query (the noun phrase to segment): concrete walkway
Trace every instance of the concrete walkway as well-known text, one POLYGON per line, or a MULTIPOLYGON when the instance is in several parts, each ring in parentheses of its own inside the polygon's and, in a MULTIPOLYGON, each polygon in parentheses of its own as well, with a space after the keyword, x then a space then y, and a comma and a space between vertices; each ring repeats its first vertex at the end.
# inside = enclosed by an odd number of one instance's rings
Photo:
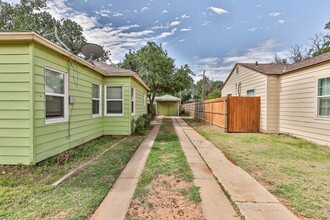
POLYGON ((222 220, 241 219, 238 213, 234 209, 226 196, 223 192, 220 186, 210 170, 197 151, 193 146, 189 139, 182 128, 179 124, 176 119, 172 118, 173 124, 177 135, 188 162, 192 170, 194 178, 194 185, 200 188, 201 203, 202 209, 204 216, 207 220, 222 220))
MULTIPOLYGON (((175 125, 179 136, 182 141, 183 148, 187 155, 192 154, 187 158, 193 170, 194 175, 197 179, 203 179, 205 173, 200 176, 196 170, 200 169, 201 162, 196 155, 190 148, 195 147, 212 172, 224 189, 228 194, 233 202, 237 205, 241 214, 246 219, 260 220, 262 219, 269 220, 273 219, 280 220, 288 220, 299 219, 281 203, 251 176, 239 167, 231 163, 218 148, 208 141, 181 119, 177 117, 175 125), (187 138, 185 138, 182 132, 183 131, 187 138), (193 169, 196 165, 197 169, 193 169)), ((227 207, 228 212, 232 214, 232 208, 228 208, 228 202, 224 201, 222 197, 223 207, 227 207)), ((220 219, 224 213, 222 208, 222 210, 218 212, 219 215, 217 219, 220 219)), ((203 194, 206 189, 201 188, 201 195, 203 201, 203 194)), ((209 175, 205 179, 210 180, 209 175)), ((204 217, 208 217, 207 212, 204 217)), ((198 185, 200 181, 195 183, 198 185)), ((210 217, 209 219, 215 219, 210 217)), ((230 214, 228 215, 234 217, 230 214)))
POLYGON ((158 118, 151 132, 140 146, 131 159, 111 189, 108 194, 102 202, 91 218, 93 220, 121 220, 125 218, 131 200, 140 176, 142 172, 149 153, 153 145, 155 139, 158 133, 162 120, 158 118))

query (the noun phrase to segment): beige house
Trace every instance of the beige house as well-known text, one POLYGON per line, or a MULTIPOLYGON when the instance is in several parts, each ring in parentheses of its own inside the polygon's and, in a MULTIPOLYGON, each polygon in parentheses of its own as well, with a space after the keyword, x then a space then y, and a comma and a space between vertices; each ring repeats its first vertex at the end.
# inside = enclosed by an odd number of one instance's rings
POLYGON ((286 133, 307 139, 320 144, 330 145, 330 52, 295 64, 273 64, 243 63, 237 63, 226 80, 222 92, 222 96, 261 96, 261 107, 260 130, 266 133, 286 133))

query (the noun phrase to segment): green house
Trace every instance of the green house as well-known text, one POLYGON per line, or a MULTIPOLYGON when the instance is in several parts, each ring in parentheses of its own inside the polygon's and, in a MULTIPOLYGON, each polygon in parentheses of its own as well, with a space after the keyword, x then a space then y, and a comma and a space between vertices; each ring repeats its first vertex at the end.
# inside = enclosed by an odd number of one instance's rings
POLYGON ((94 139, 104 135, 131 135, 131 121, 141 115, 147 113, 146 97, 148 88, 138 75, 131 71, 122 69, 115 66, 96 62, 92 64, 74 55, 36 34, 26 33, 0 33, 0 164, 33 164, 94 139))

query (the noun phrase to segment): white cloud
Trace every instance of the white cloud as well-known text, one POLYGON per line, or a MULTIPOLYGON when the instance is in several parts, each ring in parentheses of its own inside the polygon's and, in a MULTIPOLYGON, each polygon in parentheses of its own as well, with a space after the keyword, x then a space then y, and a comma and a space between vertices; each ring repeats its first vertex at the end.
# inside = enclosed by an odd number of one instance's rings
POLYGON ((162 13, 168 13, 168 11, 167 10, 163 10, 162 13))
POLYGON ((144 7, 139 11, 142 13, 150 9, 148 8, 150 7, 144 7))
POLYGON ((208 8, 213 11, 215 13, 219 15, 226 14, 230 13, 224 9, 216 7, 211 6, 211 7, 208 8))
POLYGON ((282 14, 279 12, 272 12, 268 14, 269 16, 276 17, 282 14))
POLYGON ((170 26, 176 26, 180 24, 182 22, 178 20, 174 20, 176 21, 172 21, 170 24, 170 26))
POLYGON ((253 27, 251 28, 250 28, 246 31, 253 32, 254 32, 260 28, 257 27, 253 27))
POLYGON ((257 61, 261 63, 268 63, 273 61, 273 57, 276 52, 279 56, 283 57, 287 57, 289 53, 290 52, 284 51, 279 51, 278 49, 280 45, 281 44, 277 43, 274 39, 270 39, 263 42, 256 46, 257 47, 247 49, 240 55, 234 55, 225 57, 223 63, 227 64, 229 63, 233 63, 244 62, 253 63, 257 61))
POLYGON ((49 0, 47 3, 49 7, 48 11, 54 16, 57 16, 58 19, 65 18, 69 18, 81 25, 83 29, 83 33, 86 38, 88 42, 90 42, 102 45, 107 49, 111 51, 111 58, 112 62, 117 63, 124 58, 124 56, 128 51, 130 49, 134 49, 139 48, 145 45, 147 41, 151 39, 150 35, 154 33, 154 31, 149 29, 143 30, 131 30, 140 28, 139 25, 135 24, 124 26, 117 28, 113 27, 111 23, 105 26, 101 26, 98 22, 97 17, 92 16, 85 13, 73 10, 70 6, 66 5, 66 0, 49 0))
POLYGON ((210 21, 203 21, 201 24, 202 27, 210 25, 210 21))
POLYGON ((161 39, 166 38, 170 36, 175 34, 177 30, 177 28, 173 28, 171 32, 164 32, 157 36, 156 39, 161 39))
POLYGON ((177 42, 181 43, 187 40, 188 39, 182 39, 177 42))
POLYGON ((118 12, 115 12, 111 15, 114 17, 119 17, 123 16, 123 14, 118 12))
POLYGON ((187 32, 192 30, 192 28, 183 28, 179 30, 182 32, 187 32))
POLYGON ((235 26, 233 25, 229 26, 225 29, 228 30, 230 30, 235 26))
POLYGON ((181 17, 181 18, 186 19, 190 18, 191 17, 187 14, 183 14, 181 17))
POLYGON ((263 5, 259 4, 256 6, 258 8, 262 6, 263 5))
POLYGON ((279 19, 278 22, 280 24, 284 24, 285 22, 285 20, 279 19))

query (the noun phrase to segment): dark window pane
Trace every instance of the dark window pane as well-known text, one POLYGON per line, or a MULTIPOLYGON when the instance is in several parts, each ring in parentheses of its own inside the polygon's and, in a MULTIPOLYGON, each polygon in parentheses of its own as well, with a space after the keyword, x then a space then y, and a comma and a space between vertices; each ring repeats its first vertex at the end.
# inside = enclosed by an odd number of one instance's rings
POLYGON ((107 87, 107 99, 122 99, 122 87, 120 86, 116 87, 107 87))
POLYGON ((320 98, 319 101, 319 115, 322 116, 330 116, 330 98, 320 98))
POLYGON ((46 118, 64 117, 64 98, 62 97, 50 96, 46 96, 46 118))
POLYGON ((131 113, 134 113, 134 101, 131 101, 131 113))
POLYGON ((46 88, 46 92, 51 93, 64 94, 64 74, 55 72, 51 70, 45 69, 45 78, 46 88))
POLYGON ((119 114, 123 113, 122 102, 123 101, 107 101, 107 113, 110 114, 119 114))
POLYGON ((92 87, 92 98, 99 98, 100 97, 99 90, 99 85, 93 84, 92 87))
POLYGON ((93 100, 92 103, 92 113, 95 114, 99 114, 100 113, 99 104, 99 100, 93 100))

